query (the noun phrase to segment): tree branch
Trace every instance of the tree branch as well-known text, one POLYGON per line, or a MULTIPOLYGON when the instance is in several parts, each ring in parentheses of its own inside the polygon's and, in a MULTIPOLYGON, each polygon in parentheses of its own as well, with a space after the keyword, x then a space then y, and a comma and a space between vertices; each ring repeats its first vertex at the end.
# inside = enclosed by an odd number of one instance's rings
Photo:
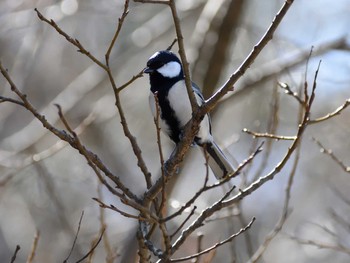
POLYGON ((199 257, 201 255, 208 253, 213 250, 214 250, 223 245, 227 243, 232 241, 232 240, 246 231, 251 227, 255 220, 255 217, 253 217, 251 221, 248 224, 248 225, 243 228, 242 228, 236 233, 227 238, 204 250, 200 251, 200 252, 189 256, 176 259, 171 259, 170 262, 179 262, 183 261, 188 260, 199 257))
POLYGON ((284 4, 278 12, 272 22, 270 26, 265 33, 259 42, 255 45, 250 53, 246 58, 239 68, 235 71, 221 88, 212 96, 211 96, 201 108, 205 108, 202 110, 202 114, 211 111, 222 97, 231 90, 233 89, 233 85, 244 75, 247 70, 253 63, 257 57, 260 53, 273 37, 273 35, 292 4, 293 4, 294 0, 286 0, 284 4))

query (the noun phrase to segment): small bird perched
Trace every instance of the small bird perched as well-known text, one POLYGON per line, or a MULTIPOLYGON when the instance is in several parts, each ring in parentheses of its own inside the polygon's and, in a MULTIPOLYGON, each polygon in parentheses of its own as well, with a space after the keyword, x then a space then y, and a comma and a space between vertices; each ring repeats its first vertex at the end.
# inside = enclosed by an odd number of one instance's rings
MULTIPOLYGON (((144 73, 149 74, 150 82, 150 88, 151 92, 149 98, 150 105, 153 116, 156 117, 155 96, 157 96, 160 110, 160 127, 162 131, 166 133, 176 145, 181 139, 183 128, 187 122, 192 118, 192 109, 186 87, 181 61, 173 52, 165 50, 157 52, 149 58, 144 73)), ((211 133, 211 126, 210 117, 207 113, 200 124, 199 130, 194 139, 194 143, 206 149, 209 156, 208 163, 217 179, 222 179, 234 171, 231 165, 222 151, 215 142, 211 133)), ((198 87, 192 82, 192 87, 198 104, 202 106, 204 99, 198 87)))

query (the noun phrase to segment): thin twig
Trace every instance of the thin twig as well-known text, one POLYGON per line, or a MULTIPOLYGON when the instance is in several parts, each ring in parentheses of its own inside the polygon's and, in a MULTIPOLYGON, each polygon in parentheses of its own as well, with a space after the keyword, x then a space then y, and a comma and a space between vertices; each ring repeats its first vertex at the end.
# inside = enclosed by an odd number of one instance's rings
POLYGON ((305 245, 309 245, 314 246, 320 249, 328 249, 333 250, 339 252, 346 253, 344 254, 350 255, 350 248, 348 248, 340 244, 334 245, 335 244, 322 243, 318 241, 309 240, 307 239, 303 239, 293 236, 289 236, 290 239, 295 241, 300 244, 305 245))
POLYGON ((190 74, 189 65, 186 55, 184 43, 184 38, 182 32, 180 20, 177 13, 177 9, 175 4, 175 0, 169 0, 169 6, 171 10, 175 28, 179 49, 179 54, 181 58, 184 74, 187 91, 191 105, 192 109, 192 112, 196 112, 198 107, 197 100, 196 100, 192 86, 190 74))
MULTIPOLYGON (((261 177, 250 185, 250 186, 243 190, 235 196, 228 200, 224 202, 224 206, 232 205, 253 192, 266 182, 273 179, 275 175, 279 173, 288 161, 293 153, 297 147, 306 128, 308 124, 310 113, 311 108, 313 100, 314 99, 310 100, 308 94, 307 81, 305 81, 304 86, 304 100, 303 104, 304 110, 302 120, 298 126, 298 130, 296 136, 296 138, 288 149, 287 152, 281 161, 277 164, 273 170, 266 175, 261 177)), ((310 98, 315 98, 316 81, 318 74, 317 76, 317 72, 315 75, 313 88, 311 93, 310 98)))
MULTIPOLYGON (((197 253, 200 253, 202 250, 202 242, 204 235, 202 232, 199 232, 197 235, 197 253)), ((200 259, 200 255, 198 257, 197 256, 193 262, 195 263, 198 263, 200 259)))
POLYGON ((0 96, 0 103, 7 102, 8 102, 20 105, 20 106, 24 106, 23 102, 10 98, 4 97, 5 96, 0 96))
MULTIPOLYGON (((347 218, 343 218, 346 216, 341 215, 337 212, 334 209, 330 208, 330 214, 335 222, 340 226, 342 226, 349 234, 350 230, 350 224, 347 218)), ((336 237, 339 238, 339 236, 336 237)))
POLYGON ((294 136, 286 136, 278 135, 267 133, 259 133, 251 131, 246 128, 245 127, 242 131, 255 137, 267 138, 271 139, 280 140, 294 140, 297 138, 294 136))
POLYGON ((37 248, 40 235, 39 231, 37 230, 34 238, 31 250, 26 262, 28 263, 32 263, 34 259, 36 251, 37 248))
MULTIPOLYGON (((124 113, 120 101, 119 92, 129 85, 131 83, 138 78, 143 75, 140 73, 132 78, 132 79, 118 89, 115 82, 112 72, 109 66, 109 55, 107 50, 107 55, 106 65, 100 61, 84 48, 78 40, 71 37, 58 26, 53 19, 49 20, 45 17, 35 8, 35 12, 38 14, 39 19, 47 23, 53 27, 57 32, 65 37, 67 41, 71 43, 78 48, 80 53, 84 54, 87 56, 95 63, 105 70, 108 75, 110 81, 115 94, 116 101, 116 105, 121 119, 121 123, 123 128, 124 133, 129 140, 131 144, 134 153, 138 161, 138 165, 143 173, 146 179, 148 187, 151 184, 150 177, 151 176, 145 164, 141 154, 141 151, 137 143, 135 137, 131 133, 128 127, 126 122, 124 113)), ((119 33, 118 28, 123 25, 124 17, 118 25, 115 35, 116 39, 119 33)), ((125 3, 125 16, 127 15, 128 3, 125 3)), ((110 47, 112 48, 114 43, 111 43, 110 47)))
MULTIPOLYGON (((223 208, 224 201, 228 198, 235 188, 235 186, 232 186, 221 198, 212 205, 203 210, 199 216, 192 223, 192 224, 182 231, 181 235, 177 239, 172 246, 170 255, 171 255, 176 252, 179 248, 188 237, 192 234, 195 229, 198 229, 198 227, 202 226, 203 222, 217 211, 223 208)), ((159 263, 163 262, 167 262, 168 258, 164 258, 158 261, 159 263)))
MULTIPOLYGON (((120 214, 125 217, 135 219, 142 221, 149 221, 149 219, 141 217, 141 216, 132 215, 132 214, 125 212, 119 209, 113 205, 107 205, 97 198, 91 198, 98 203, 101 208, 106 208, 119 213, 120 214)), ((154 218, 153 220, 155 220, 154 218)))
MULTIPOLYGON (((262 83, 269 79, 278 75, 283 72, 300 64, 305 62, 308 57, 310 53, 310 48, 308 45, 307 48, 299 48, 295 51, 286 54, 284 57, 280 57, 274 61, 270 61, 260 66, 256 69, 253 69, 249 77, 245 82, 242 79, 243 85, 233 93, 228 94, 223 98, 219 101, 222 102, 231 99, 236 99, 240 100, 244 94, 245 95, 257 88, 261 88, 261 85, 257 84, 262 83), (259 74, 254 74, 254 72, 259 72, 259 74)), ((349 46, 347 43, 346 37, 342 36, 335 39, 327 40, 315 45, 315 49, 313 51, 314 56, 318 56, 330 51, 331 50, 349 50, 349 46)), ((302 100, 300 97, 296 98, 300 104, 302 100)), ((290 89, 291 95, 295 92, 290 89)), ((282 83, 282 85, 288 86, 288 84, 282 83)))
POLYGON ((159 224, 159 228, 162 234, 163 241, 164 247, 165 247, 163 256, 169 254, 171 247, 171 239, 166 226, 165 222, 159 224))
POLYGON ((140 71, 140 72, 135 75, 131 77, 131 79, 122 85, 117 88, 118 92, 120 92, 130 85, 132 83, 139 78, 141 78, 143 75, 143 70, 140 71))
POLYGON ((331 157, 331 159, 337 163, 345 172, 350 173, 350 166, 346 166, 338 157, 337 158, 331 149, 326 149, 320 141, 313 137, 312 140, 321 148, 321 152, 331 157))
POLYGON ((160 132, 161 134, 160 121, 160 108, 158 98, 158 94, 154 94, 155 107, 156 111, 156 116, 154 119, 154 121, 156 129, 157 143, 160 161, 161 171, 161 175, 163 178, 163 184, 161 192, 162 194, 162 198, 158 213, 160 213, 161 212, 166 201, 166 192, 165 194, 166 181, 164 165, 164 157, 162 147, 161 137, 160 132))
POLYGON ((322 60, 320 60, 317 68, 315 72, 314 77, 312 89, 309 101, 309 107, 311 107, 311 106, 314 101, 316 95, 315 90, 317 86, 317 79, 319 72, 322 60))
POLYGON ((294 1, 295 0, 286 0, 283 5, 274 18, 270 26, 260 40, 253 48, 242 64, 240 66, 229 78, 223 86, 212 96, 207 101, 202 107, 205 108, 204 112, 206 113, 212 110, 223 96, 231 90, 236 82, 244 75, 246 71, 253 63, 260 53, 273 37, 274 33, 294 1))
POLYGON ((175 38, 171 44, 165 49, 168 51, 170 51, 176 42, 177 42, 177 38, 175 38))
MULTIPOLYGON (((125 196, 117 192, 114 188, 110 186, 100 173, 92 159, 91 156, 82 144, 77 134, 70 126, 64 115, 63 115, 61 106, 58 103, 54 105, 58 108, 58 112, 59 116, 65 127, 73 137, 76 147, 79 151, 79 152, 83 154, 87 160, 89 165, 94 171, 95 173, 103 184, 108 188, 110 192, 121 198, 121 200, 125 202, 126 203, 130 204, 131 203, 126 200, 125 196)), ((124 190, 123 193, 125 193, 124 190)))
POLYGON ((322 122, 327 120, 338 115, 350 105, 350 99, 347 99, 344 104, 339 107, 334 111, 322 117, 315 119, 309 121, 309 124, 314 124, 322 122))
POLYGON ((47 23, 53 27, 60 35, 64 36, 66 40, 78 48, 78 52, 79 52, 85 55, 91 59, 92 61, 105 70, 107 70, 107 67, 95 57, 87 50, 85 49, 78 39, 75 39, 71 37, 57 25, 55 21, 51 19, 52 20, 47 19, 36 7, 34 10, 36 12, 39 19, 47 23))
POLYGON ((106 62, 107 66, 109 64, 109 60, 110 54, 118 37, 125 19, 129 12, 129 0, 125 0, 124 4, 124 8, 121 17, 118 19, 118 23, 117 28, 113 37, 111 41, 108 49, 105 55, 106 62))
MULTIPOLYGON (((76 137, 71 136, 64 131, 55 128, 52 124, 47 121, 46 117, 38 112, 36 108, 32 105, 28 99, 26 94, 22 93, 17 87, 9 75, 7 71, 0 62, 0 71, 10 85, 11 89, 22 101, 24 106, 23 107, 32 113, 35 118, 40 121, 45 128, 62 140, 67 142, 75 149, 79 150, 87 160, 89 165, 93 168, 95 172, 99 169, 109 178, 117 185, 117 187, 123 191, 123 193, 136 202, 134 202, 135 206, 140 199, 134 194, 120 181, 119 177, 115 176, 103 163, 98 156, 90 151, 84 146, 80 144, 76 137)), ((118 193, 111 187, 109 187, 112 193, 118 195, 118 193)), ((101 176, 100 178, 106 182, 101 176)))
POLYGON ((176 259, 171 259, 170 262, 179 262, 192 259, 216 249, 221 246, 229 242, 230 242, 235 238, 240 235, 251 227, 255 220, 255 217, 253 217, 251 221, 248 224, 248 225, 243 228, 242 228, 236 233, 232 235, 224 240, 219 242, 214 245, 213 246, 201 251, 201 252, 194 254, 190 256, 180 258, 176 259))
POLYGON ((207 185, 205 180, 203 187, 200 190, 195 193, 193 197, 186 202, 180 209, 171 215, 161 220, 167 221, 170 220, 179 215, 187 208, 191 206, 195 201, 203 192, 213 189, 222 185, 226 183, 237 175, 249 164, 250 164, 257 155, 259 153, 263 150, 262 149, 263 141, 252 154, 240 164, 239 165, 236 170, 231 176, 224 179, 219 182, 215 183, 211 185, 207 185))
POLYGON ((20 246, 18 245, 16 245, 16 248, 14 253, 11 259, 10 263, 14 263, 16 259, 18 251, 20 250, 20 246))
POLYGON ((88 253, 79 260, 75 262, 78 263, 82 262, 87 258, 88 258, 90 254, 92 254, 99 244, 102 239, 103 236, 105 232, 105 229, 102 229, 100 236, 96 243, 88 252, 88 253))
POLYGON ((137 142, 136 137, 133 136, 128 126, 125 115, 124 110, 121 103, 120 93, 123 89, 118 89, 115 82, 112 72, 108 64, 107 68, 107 72, 115 97, 115 104, 118 110, 119 115, 124 134, 128 139, 131 145, 134 154, 137 159, 137 164, 140 169, 142 172, 145 178, 147 188, 150 188, 152 184, 151 177, 151 173, 149 172, 142 155, 142 151, 137 142))
POLYGON ((294 92, 292 91, 287 83, 278 82, 278 86, 282 88, 283 90, 284 88, 285 94, 290 95, 297 100, 299 104, 303 104, 303 101, 299 96, 297 92, 294 92))
POLYGON ((185 219, 178 227, 173 233, 173 234, 170 235, 170 238, 173 239, 175 235, 179 232, 192 216, 197 208, 198 207, 194 206, 190 213, 189 213, 185 219))
MULTIPOLYGON (((108 235, 104 235, 103 240, 104 248, 106 252, 106 263, 113 263, 116 258, 118 255, 118 254, 115 250, 115 252, 112 250, 111 243, 108 237, 108 235)), ((107 232, 107 227, 105 211, 107 211, 102 207, 100 206, 99 212, 100 212, 99 216, 100 224, 100 228, 101 232, 104 228, 107 232)), ((102 192, 102 188, 103 184, 101 182, 97 182, 97 189, 98 199, 101 200, 103 199, 102 192)))
POLYGON ((68 262, 68 260, 72 253, 76 243, 80 230, 81 224, 84 214, 84 210, 83 210, 80 217, 77 230, 75 236, 71 249, 68 255, 64 261, 62 262, 64 263, 68 262))
MULTIPOLYGON (((271 109, 269 113, 269 119, 267 125, 267 130, 269 134, 276 134, 279 123, 279 119, 278 115, 280 106, 280 100, 279 91, 277 85, 275 85, 273 91, 272 96, 271 109)), ((263 173, 268 165, 268 163, 269 159, 272 154, 272 148, 274 141, 275 140, 268 140, 266 144, 264 153, 261 159, 261 161, 253 176, 251 178, 250 182, 254 181, 260 177, 263 173)), ((246 183, 246 179, 242 181, 242 185, 244 182, 246 183)), ((247 183, 243 186, 246 187, 247 183)), ((250 253, 251 257, 252 253, 250 253)))
POLYGON ((309 62, 313 52, 313 46, 311 46, 308 57, 307 56, 306 62, 304 76, 304 96, 303 105, 306 107, 309 100, 308 89, 308 81, 307 76, 308 72, 309 62))
MULTIPOLYGON (((301 146, 301 141, 300 141, 296 151, 296 153, 292 169, 289 175, 287 185, 285 190, 285 194, 283 207, 280 218, 271 232, 267 234, 264 240, 253 255, 251 257, 248 263, 253 263, 258 262, 260 258, 261 258, 271 242, 278 234, 281 230, 286 221, 289 214, 289 206, 291 195, 291 191, 294 179, 299 162, 300 158, 301 146)), ((301 103, 299 109, 299 123, 302 117, 303 111, 303 103, 301 103)))
POLYGON ((64 116, 62 112, 62 109, 60 105, 58 104, 53 104, 57 107, 59 116, 65 127, 72 136, 75 137, 77 136, 73 129, 70 126, 64 116))

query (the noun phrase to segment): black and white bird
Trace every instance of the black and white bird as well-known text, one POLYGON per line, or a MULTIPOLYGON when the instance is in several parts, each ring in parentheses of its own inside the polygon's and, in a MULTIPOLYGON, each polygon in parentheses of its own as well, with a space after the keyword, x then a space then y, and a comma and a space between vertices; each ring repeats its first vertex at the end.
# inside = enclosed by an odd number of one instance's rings
MULTIPOLYGON (((178 57, 173 52, 165 50, 157 52, 149 58, 144 72, 149 74, 151 92, 149 98, 150 105, 153 116, 156 117, 155 94, 157 97, 160 110, 160 127, 162 131, 166 133, 176 145, 181 139, 183 128, 187 122, 192 118, 192 109, 186 87, 182 65, 178 57)), ((234 171, 231 165, 222 151, 215 142, 211 133, 211 126, 210 117, 207 113, 200 124, 199 130, 194 139, 194 143, 206 149, 209 156, 208 164, 213 172, 217 179, 223 178, 234 171)), ((192 82, 192 86, 198 105, 203 105, 204 99, 198 87, 192 82)))

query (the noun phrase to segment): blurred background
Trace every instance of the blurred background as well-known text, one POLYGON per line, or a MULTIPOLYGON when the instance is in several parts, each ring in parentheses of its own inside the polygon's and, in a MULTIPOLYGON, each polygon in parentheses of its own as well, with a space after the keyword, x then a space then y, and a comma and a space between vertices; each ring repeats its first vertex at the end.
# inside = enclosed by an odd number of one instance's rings
MULTIPOLYGON (((47 18, 55 20, 61 28, 102 61, 113 35, 124 4, 123 0, 55 0, 0 0, 0 60, 7 69, 18 87, 50 122, 63 129, 54 103, 60 104, 69 122, 77 131, 85 145, 99 155, 105 164, 134 192, 142 195, 146 186, 128 140, 124 136, 115 105, 113 91, 105 73, 49 26, 37 18, 34 8, 38 8, 47 18)), ((80 155, 48 132, 25 110, 14 104, 0 103, 0 262, 9 262, 17 244, 21 246, 15 262, 25 262, 30 252, 37 230, 40 235, 34 262, 62 262, 69 254, 82 211, 84 215, 76 246, 70 260, 78 260, 89 250, 92 242, 98 237, 103 223, 107 226, 105 237, 90 262, 105 262, 106 255, 114 256, 114 262, 134 262, 137 245, 135 238, 137 222, 112 211, 101 211, 92 198, 97 197, 126 211, 133 212, 102 187, 91 169, 80 155)), ((212 113, 213 135, 236 166, 246 158, 261 140, 242 132, 245 127, 254 131, 293 136, 297 129, 299 105, 295 99, 285 93, 276 83, 283 82, 296 92, 304 85, 307 56, 314 45, 306 77, 311 88, 317 64, 322 60, 311 118, 317 118, 332 112, 350 97, 350 55, 349 48, 350 0, 296 0, 272 40, 234 89, 212 113)), ((349 262, 350 248, 350 188, 349 171, 321 152, 313 137, 332 151, 345 166, 350 165, 350 112, 347 108, 342 114, 327 121, 309 126, 302 141, 299 160, 292 185, 289 214, 283 227, 258 262, 349 262), (320 244, 334 246, 331 250, 302 244, 302 240, 312 240, 320 244)), ((192 80, 202 87, 205 97, 210 97, 238 67, 264 33, 284 1, 236 0, 176 0, 184 35, 187 55, 191 68, 192 80)), ((212 262, 247 262, 277 223, 282 213, 287 181, 293 168, 294 154, 284 169, 275 178, 247 197, 237 206, 224 211, 201 229, 203 248, 212 245, 239 230, 255 215, 256 221, 248 233, 240 236, 231 243, 219 248, 212 262)), ((166 6, 135 3, 131 1, 129 14, 111 56, 111 64, 117 84, 121 85, 144 68, 147 60, 156 51, 167 48, 176 36, 170 11, 166 6)), ((148 104, 149 81, 145 76, 136 81, 122 92, 122 101, 129 127, 139 143, 154 180, 159 176, 159 160, 155 128, 148 104)), ((203 184, 205 173, 204 158, 195 146, 190 151, 175 183, 169 187, 169 199, 170 211, 188 200, 203 184)), ((232 182, 241 187, 272 170, 284 156, 291 142, 265 140, 264 151, 257 157, 247 171, 232 182)), ((222 195, 223 189, 218 189, 202 196, 197 202, 198 211, 212 204, 222 195)), ((176 255, 188 255, 196 252, 197 238, 194 234, 176 255)), ((0 76, 0 91, 2 96, 15 98, 4 78, 0 76)), ((162 139, 165 157, 171 153, 173 145, 164 135, 162 139)), ((183 221, 184 215, 167 226, 172 230, 183 221)), ((209 182, 216 182, 211 174, 209 182)), ((176 44, 172 51, 179 51, 176 44)))

